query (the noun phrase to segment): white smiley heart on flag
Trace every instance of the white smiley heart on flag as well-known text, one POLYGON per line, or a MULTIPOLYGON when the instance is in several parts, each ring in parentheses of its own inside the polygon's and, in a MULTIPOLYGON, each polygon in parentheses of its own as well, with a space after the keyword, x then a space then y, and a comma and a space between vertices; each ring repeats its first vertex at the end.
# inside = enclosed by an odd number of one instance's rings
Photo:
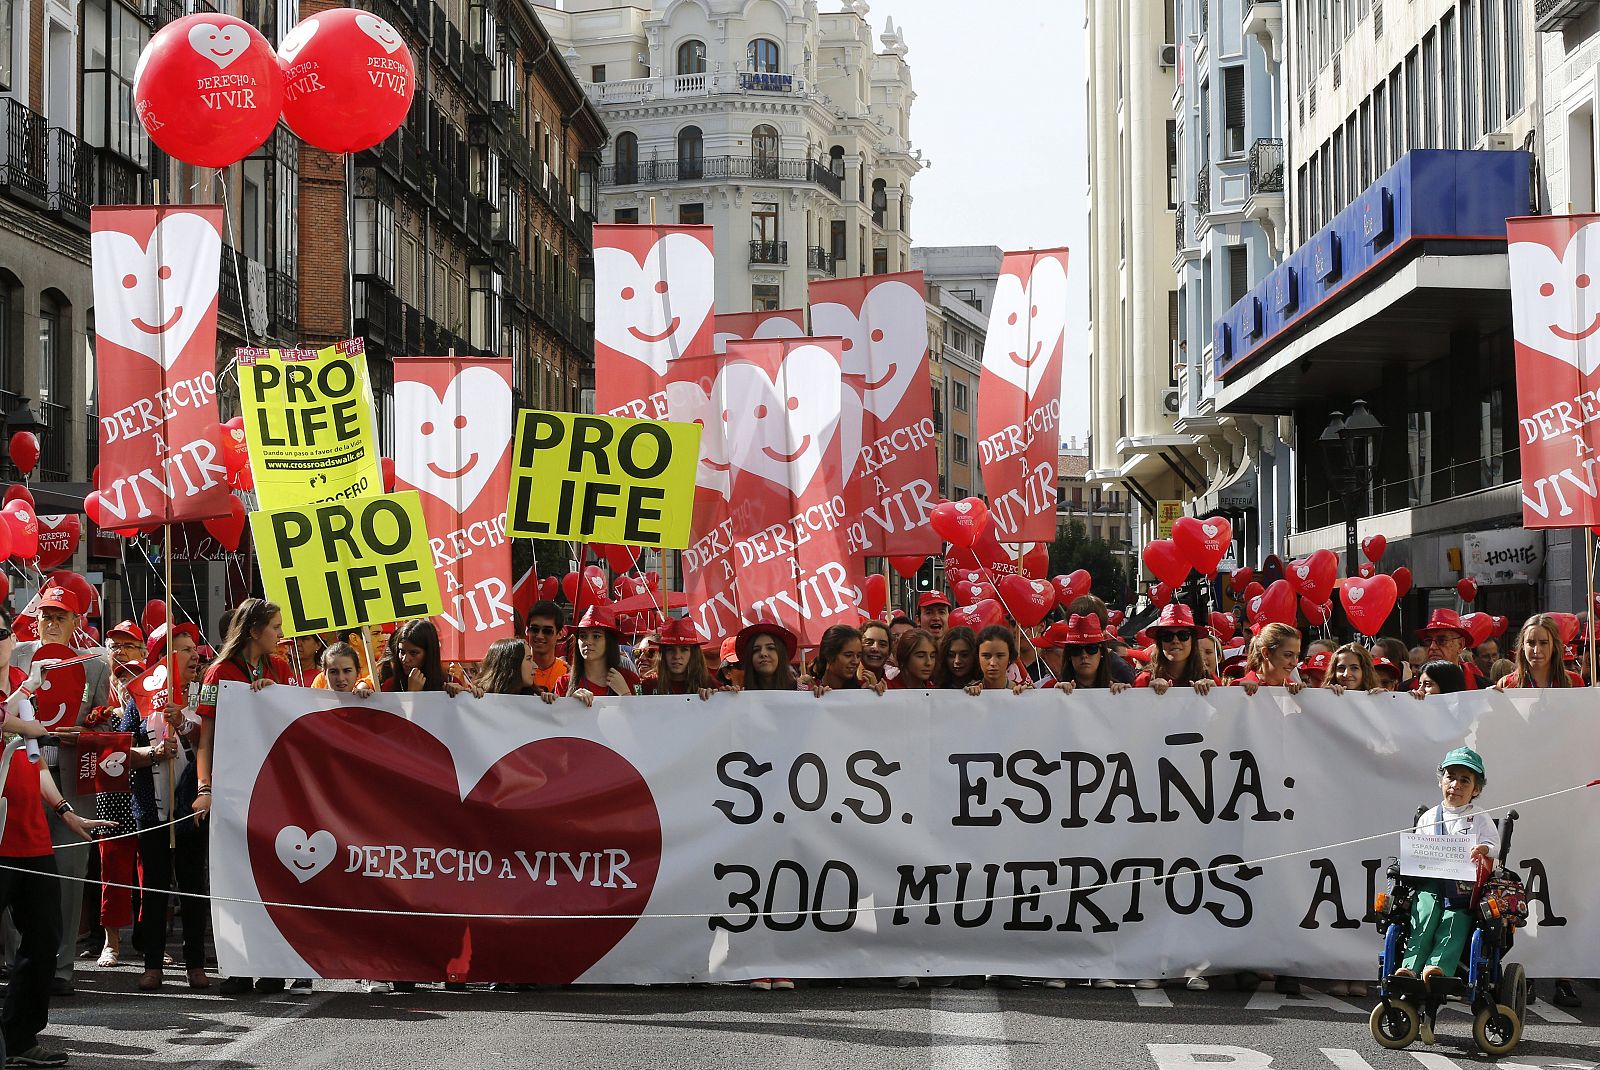
POLYGON ((725 421, 724 436, 732 466, 784 487, 796 495, 804 493, 822 464, 837 430, 841 412, 842 379, 838 362, 829 351, 817 345, 801 345, 788 352, 775 378, 758 366, 742 362, 726 365, 718 375, 716 391, 725 421))
POLYGON ((106 229, 91 234, 93 287, 95 296, 96 333, 101 338, 152 359, 167 370, 178 359, 216 301, 220 275, 221 235, 209 221, 192 211, 169 214, 156 228, 144 246, 127 234, 106 229))
POLYGON ((299 882, 304 883, 318 874, 332 862, 337 852, 337 843, 332 833, 326 830, 320 830, 310 834, 298 826, 289 825, 282 828, 275 838, 275 851, 280 862, 299 882))
POLYGON ((513 395, 508 381, 492 367, 466 367, 449 383, 442 398, 429 385, 415 381, 398 382, 393 386, 396 435, 395 472, 400 480, 463 513, 470 508, 500 464, 513 436, 513 395))
POLYGON ((360 30, 379 44, 391 56, 403 43, 401 37, 391 24, 379 16, 366 12, 359 12, 355 17, 354 22, 360 30))
MULTIPOLYGON (((748 339, 739 334, 727 332, 719 332, 713 335, 713 352, 718 353, 725 353, 727 344, 733 341, 779 339, 805 337, 806 333, 802 327, 796 324, 785 315, 772 315, 762 321, 748 339)), ((818 336, 826 332, 817 331, 818 336)))
POLYGON ((125 771, 126 753, 121 751, 115 751, 108 754, 100 761, 99 768, 109 776, 114 778, 121 777, 125 771))
POLYGON ((1066 324, 1068 295, 1066 270, 1061 260, 1053 255, 1037 259, 1028 280, 1010 274, 999 277, 991 311, 983 356, 983 366, 986 371, 1023 391, 1031 400, 1044 382, 1056 350, 1063 340, 1066 324))
POLYGON ((1600 367, 1600 286, 1592 284, 1591 276, 1600 274, 1600 224, 1589 224, 1574 232, 1562 256, 1539 242, 1518 241, 1508 244, 1514 336, 1517 343, 1568 364, 1587 377, 1600 367))
POLYGON ((683 355, 712 310, 714 294, 713 255, 704 242, 690 234, 676 233, 664 236, 652 247, 642 263, 628 250, 603 247, 594 250, 596 342, 650 367, 658 375, 664 375, 670 362, 683 355))
POLYGON ((890 420, 926 358, 928 336, 926 303, 922 293, 904 282, 879 283, 867 294, 858 316, 843 304, 828 302, 811 305, 812 333, 818 337, 840 336, 844 339, 842 360, 844 381, 859 395, 864 409, 881 420, 890 420))
POLYGON ((279 58, 291 64, 305 46, 316 34, 320 27, 320 22, 314 15, 297 24, 282 40, 277 51, 279 58))
POLYGON ((247 30, 240 24, 221 25, 205 22, 192 25, 188 34, 188 40, 192 49, 203 58, 213 63, 220 69, 226 69, 248 49, 250 40, 247 30))
POLYGON ((145 676, 143 686, 146 691, 153 694, 167 687, 168 672, 166 664, 161 664, 145 676))
POLYGON ((696 479, 697 485, 727 498, 729 494, 729 466, 720 407, 698 382, 684 380, 666 384, 664 391, 667 399, 668 419, 675 422, 699 424, 702 429, 696 479))

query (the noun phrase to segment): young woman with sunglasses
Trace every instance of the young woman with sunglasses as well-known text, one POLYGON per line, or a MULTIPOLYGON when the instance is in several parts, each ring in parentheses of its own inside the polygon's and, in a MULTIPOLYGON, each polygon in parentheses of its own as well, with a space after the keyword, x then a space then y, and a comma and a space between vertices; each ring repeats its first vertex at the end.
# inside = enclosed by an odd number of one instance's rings
POLYGON ((1056 687, 1069 695, 1077 688, 1106 689, 1115 694, 1125 691, 1132 685, 1113 679, 1109 657, 1105 653, 1106 635, 1097 617, 1090 615, 1073 615, 1066 623, 1062 639, 1063 663, 1062 678, 1057 681, 1056 687))
POLYGON ((1140 673, 1135 682, 1135 687, 1150 687, 1156 694, 1164 694, 1171 685, 1190 685, 1199 694, 1207 694, 1217 681, 1206 671, 1204 657, 1195 638, 1198 633, 1192 612, 1188 606, 1170 602, 1149 630, 1156 643, 1156 653, 1150 669, 1140 673))

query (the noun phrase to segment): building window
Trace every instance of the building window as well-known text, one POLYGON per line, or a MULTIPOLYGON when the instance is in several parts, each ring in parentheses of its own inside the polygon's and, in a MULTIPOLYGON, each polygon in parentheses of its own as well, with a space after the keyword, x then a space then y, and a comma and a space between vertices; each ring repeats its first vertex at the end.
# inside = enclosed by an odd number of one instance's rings
POLYGON ((1420 87, 1418 81, 1419 49, 1413 49, 1405 61, 1404 80, 1405 122, 1408 139, 1406 147, 1420 147, 1422 143, 1421 117, 1419 107, 1419 95, 1420 87))
POLYGON ((952 405, 957 412, 968 412, 968 388, 966 382, 956 381, 952 383, 952 405))
POLYGON ((89 144, 116 152, 142 166, 148 166, 149 143, 135 112, 132 85, 138 58, 150 38, 150 30, 135 11, 114 0, 85 0, 83 11, 83 137, 89 144))
POLYGON ((1225 150, 1228 156, 1241 155, 1245 149, 1245 84, 1244 69, 1242 65, 1223 67, 1225 150))
POLYGON ((500 305, 501 275, 490 267, 478 265, 471 268, 468 340, 472 348, 481 352, 494 352, 500 331, 500 305))
POLYGON ((15 0, 0 0, 0 90, 10 90, 14 74, 13 51, 14 41, 14 21, 16 17, 15 0))
POLYGON ((968 488, 957 486, 954 493, 954 499, 958 501, 962 500, 969 496, 968 488))
POLYGON ((700 202, 684 203, 678 206, 678 221, 680 225, 701 225, 705 224, 704 204, 700 202))
POLYGON ((1244 299, 1249 289, 1248 248, 1240 246, 1227 249, 1229 284, 1229 307, 1244 299))
POLYGON ((1183 350, 1180 323, 1180 295, 1177 290, 1168 291, 1169 360, 1170 374, 1169 385, 1176 385, 1183 350))
POLYGON ((872 259, 872 271, 874 275, 889 273, 888 249, 884 248, 874 248, 872 259))
POLYGON ((958 434, 952 436, 954 462, 958 464, 968 464, 968 440, 966 436, 958 434))
POLYGON ((707 52, 705 44, 698 40, 690 40, 683 43, 678 47, 676 57, 676 74, 681 75, 698 75, 707 73, 707 52))
POLYGON ((830 169, 835 176, 842 179, 844 174, 844 148, 840 145, 835 145, 830 149, 829 158, 830 169))
POLYGON ((1524 103, 1522 40, 1522 0, 1506 0, 1504 15, 1504 44, 1506 91, 1506 119, 1512 118, 1523 110, 1524 103))
POLYGON ((1175 120, 1167 120, 1166 124, 1167 142, 1166 146, 1168 183, 1168 210, 1174 210, 1178 207, 1181 197, 1181 189, 1179 179, 1179 158, 1177 132, 1177 124, 1175 120))
POLYGON ((678 174, 679 179, 701 179, 704 174, 704 160, 703 137, 701 129, 696 126, 689 126, 680 131, 677 138, 678 174))
POLYGON ((1388 152, 1390 144, 1388 130, 1388 107, 1386 83, 1380 83, 1374 90, 1372 97, 1372 105, 1374 124, 1374 178, 1386 171, 1390 162, 1388 152))
MULTIPOLYGON (((1473 0, 1461 0, 1459 20, 1460 71, 1463 114, 1463 147, 1469 149, 1475 146, 1482 133, 1478 96, 1480 91, 1478 85, 1477 50, 1474 32, 1475 25, 1473 0)), ((1493 4, 1497 0, 1486 0, 1493 4)))
POLYGON ((393 197, 367 196, 356 196, 354 201, 355 225, 354 271, 358 275, 376 277, 392 288, 395 280, 395 215, 393 197))
POLYGON ((847 223, 843 220, 831 220, 829 229, 830 249, 830 256, 836 264, 843 263, 847 260, 847 223))
POLYGON ((1084 503, 1084 488, 1080 485, 1072 487, 1071 499, 1074 507, 1081 509, 1084 503))
POLYGON ((781 291, 779 285, 763 284, 752 285, 752 311, 778 311, 781 306, 781 291))
POLYGON ((1430 30, 1423 39, 1421 81, 1419 88, 1422 113, 1422 137, 1418 147, 1431 148, 1437 147, 1437 112, 1435 96, 1438 78, 1437 30, 1430 30))
POLYGON ((747 59, 750 70, 757 73, 778 73, 780 69, 780 51, 777 43, 769 39, 757 38, 750 42, 747 49, 747 59))
POLYGON ((639 221, 639 209, 635 207, 633 208, 618 208, 614 210, 614 223, 621 224, 637 224, 639 221))
MULTIPOLYGON (((70 307, 52 291, 40 295, 38 328, 40 367, 38 394, 41 405, 65 409, 71 399, 71 365, 67 351, 70 331, 70 307)), ((46 419, 62 435, 67 429, 63 426, 57 427, 54 420, 46 419)))
POLYGON ((778 178, 781 141, 778 132, 773 126, 763 124, 753 129, 751 143, 752 147, 753 177, 757 178, 774 179, 778 178))
POLYGON ((631 132, 623 132, 617 135, 614 148, 614 162, 615 180, 617 184, 632 184, 638 181, 638 142, 637 135, 631 132))
POLYGON ((1360 106, 1359 148, 1360 160, 1359 174, 1360 178, 1359 187, 1363 189, 1370 184, 1374 175, 1374 164, 1372 146, 1372 111, 1370 99, 1363 101, 1360 106))
POLYGON ((779 206, 777 202, 752 202, 751 233, 750 237, 752 241, 767 243, 781 240, 779 226, 779 206))
POLYGON ((872 183, 871 203, 872 219, 875 226, 883 227, 887 203, 886 180, 882 178, 875 178, 872 183))
POLYGON ((1441 23, 1439 42, 1441 61, 1441 71, 1440 86, 1442 147, 1448 149, 1460 148, 1460 137, 1458 121, 1457 50, 1454 11, 1446 13, 1441 23))
POLYGON ((1485 130, 1491 130, 1498 126, 1502 119, 1502 90, 1503 86, 1500 51, 1502 43, 1496 12, 1504 10, 1504 0, 1499 3, 1489 2, 1481 3, 1479 8, 1483 95, 1482 107, 1484 112, 1483 123, 1485 130))

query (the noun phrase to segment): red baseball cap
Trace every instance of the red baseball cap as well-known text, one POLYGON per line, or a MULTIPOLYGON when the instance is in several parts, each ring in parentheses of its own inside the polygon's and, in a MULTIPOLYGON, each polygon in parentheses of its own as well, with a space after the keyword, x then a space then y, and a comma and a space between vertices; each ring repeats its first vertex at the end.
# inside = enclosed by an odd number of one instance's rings
POLYGON ((148 641, 149 657, 154 660, 164 656, 169 634, 188 635, 195 643, 198 648, 203 641, 198 626, 189 622, 182 622, 170 628, 168 622, 164 622, 151 631, 148 641))
POLYGON ((918 604, 919 610, 937 606, 952 607, 953 604, 946 595, 941 592, 936 591, 922 594, 919 599, 918 604))
POLYGON ((57 608, 76 615, 82 611, 77 596, 67 589, 59 586, 48 586, 39 592, 36 603, 37 610, 41 612, 47 608, 57 608))
POLYGON ((145 643, 145 637, 139 626, 130 620, 124 620, 111 628, 104 634, 107 641, 116 636, 123 636, 141 644, 145 643))
POLYGON ((1298 667, 1303 672, 1314 672, 1326 674, 1329 669, 1332 659, 1331 655, 1326 652, 1320 651, 1301 662, 1298 667))

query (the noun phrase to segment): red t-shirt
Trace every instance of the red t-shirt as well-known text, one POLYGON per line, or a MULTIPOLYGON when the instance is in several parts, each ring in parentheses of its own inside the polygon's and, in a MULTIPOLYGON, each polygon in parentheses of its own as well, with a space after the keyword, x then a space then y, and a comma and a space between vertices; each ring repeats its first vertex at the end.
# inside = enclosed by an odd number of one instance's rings
MULTIPOLYGON (((25 747, 19 747, 12 756, 3 791, 7 806, 3 834, 0 838, 0 857, 15 858, 34 858, 51 856, 53 852, 41 791, 41 766, 30 761, 25 747)), ((8 695, 27 680, 29 674, 13 665, 10 670, 3 693, 8 695)))
MULTIPOLYGON (((1520 672, 1516 672, 1505 678, 1504 686, 1508 688, 1520 688, 1524 686, 1533 687, 1538 685, 1530 684, 1525 685, 1520 682, 1520 672)), ((1565 669, 1569 685, 1573 687, 1585 687, 1580 673, 1565 669)))
POLYGON ((275 656, 266 659, 253 668, 237 658, 217 662, 208 668, 203 678, 199 701, 196 711, 198 717, 214 719, 216 715, 216 705, 220 684, 224 682, 240 682, 249 683, 260 678, 267 678, 278 684, 288 684, 292 682, 292 673, 287 662, 275 656))
POLYGON ((1260 684, 1261 682, 1260 678, 1254 670, 1250 670, 1233 683, 1236 685, 1250 682, 1260 684))
MULTIPOLYGON (((625 680, 628 690, 621 694, 632 695, 636 694, 639 683, 639 677, 627 669, 623 668, 618 670, 625 680)), ((616 697, 616 693, 612 691, 609 687, 599 686, 587 682, 582 685, 588 689, 597 697, 616 697)), ((568 696, 571 678, 569 673, 561 677, 557 682, 553 690, 557 696, 568 696)))

